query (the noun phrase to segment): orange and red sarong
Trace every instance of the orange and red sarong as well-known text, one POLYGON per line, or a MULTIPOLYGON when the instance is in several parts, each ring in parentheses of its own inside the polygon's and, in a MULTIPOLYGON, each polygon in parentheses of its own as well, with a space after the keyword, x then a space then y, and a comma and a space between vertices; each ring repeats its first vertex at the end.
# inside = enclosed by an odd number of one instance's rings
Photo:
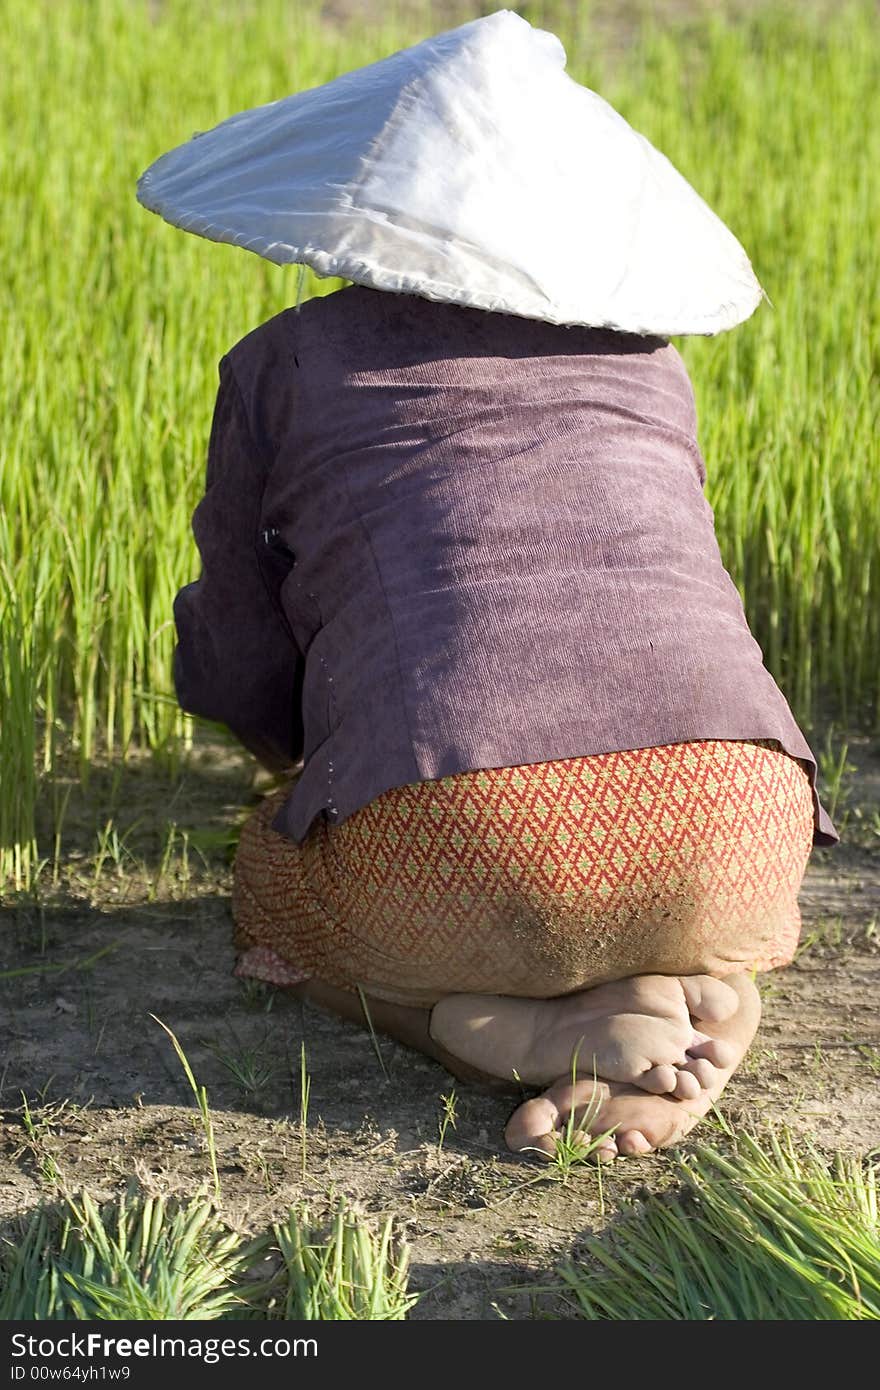
POLYGON ((389 790, 339 824, 316 821, 300 846, 270 828, 284 792, 268 797, 243 828, 236 864, 233 902, 240 973, 284 986, 313 977, 390 1001, 429 1007, 447 993, 467 992, 549 997, 639 973, 715 973, 771 968, 790 962, 801 930, 797 896, 813 839, 811 783, 803 765, 773 741, 704 741, 462 773, 389 790))

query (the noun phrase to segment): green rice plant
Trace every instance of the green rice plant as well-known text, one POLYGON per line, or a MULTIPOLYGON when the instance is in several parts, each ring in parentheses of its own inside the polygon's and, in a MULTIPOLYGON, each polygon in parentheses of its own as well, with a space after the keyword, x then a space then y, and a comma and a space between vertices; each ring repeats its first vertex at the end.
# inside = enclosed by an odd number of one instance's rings
POLYGON ((288 1320, 403 1320, 420 1296, 408 1292, 409 1253, 406 1244, 396 1236, 394 1219, 388 1218, 376 1233, 355 1206, 342 1200, 334 1212, 328 1233, 313 1228, 308 1206, 291 1207, 286 1222, 273 1226, 273 1235, 283 1262, 278 1284, 269 1303, 267 1315, 288 1320))
MULTIPOLYGON (((0 554, 0 719, 0 767, 3 773, 0 788, 0 887, 7 883, 16 891, 28 890, 33 885, 38 858, 36 835, 37 772, 35 715, 37 694, 37 676, 33 629, 28 621, 14 578, 6 570, 0 554)), ((0 519, 0 538, 6 529, 5 519, 0 519)))
POLYGON ((563 1183, 567 1183, 573 1168, 591 1160, 595 1163, 599 1186, 600 1207, 603 1201, 602 1192, 601 1149, 605 1141, 614 1135, 612 1129, 591 1137, 589 1130, 601 1104, 597 1098, 586 1107, 579 1120, 575 1120, 575 1109, 571 1111, 561 1132, 556 1136, 554 1152, 550 1161, 554 1166, 558 1177, 563 1183))
POLYGON ((218 1041, 205 1039, 203 1043, 247 1096, 256 1100, 274 1078, 278 1069, 276 1061, 266 1054, 267 1033, 263 1035, 259 1042, 253 1045, 243 1043, 230 1023, 226 1024, 232 1043, 226 1047, 218 1041))
POLYGON ((441 1100, 443 1111, 438 1124, 438 1151, 442 1151, 443 1146, 448 1128, 451 1126, 454 1131, 457 1127, 457 1094, 454 1086, 448 1094, 441 1094, 441 1100))
POLYGON ((120 947, 122 941, 118 940, 107 944, 89 956, 65 962, 42 961, 37 965, 17 967, 8 970, 0 971, 0 982, 35 975, 60 975, 73 971, 84 972, 92 969, 96 962, 120 947))
POLYGON ((311 1086, 311 1078, 307 1069, 305 1043, 301 1040, 300 1061, 300 1135, 301 1157, 301 1177, 304 1182, 306 1175, 307 1153, 308 1115, 311 1086))
POLYGON ((170 1039, 195 1097, 200 1116, 209 1156, 214 1188, 215 1200, 220 1201, 221 1191, 218 1169, 212 1118, 208 1104, 206 1086, 197 1083, 188 1060, 177 1038, 170 1028, 154 1015, 149 1015, 160 1026, 170 1039))
MULTIPOLYGON (((0 170, 0 294, 5 332, 0 374, 0 887, 30 891, 39 862, 40 800, 53 798, 59 755, 73 744, 83 779, 98 751, 116 758, 145 747, 172 766, 192 747, 193 728, 172 693, 173 595, 199 568, 189 520, 201 492, 217 362, 234 341, 297 298, 297 272, 173 230, 137 206, 136 177, 159 153, 235 111, 329 80, 474 12, 374 6, 350 22, 329 24, 319 5, 278 0, 6 0, 0 118, 6 136, 0 170)), ((880 189, 880 32, 872 3, 837 7, 759 5, 728 18, 703 10, 653 24, 649 9, 626 7, 626 43, 593 23, 589 4, 537 3, 528 19, 556 30, 568 48, 570 74, 598 90, 665 152, 743 241, 772 300, 734 333, 679 344, 692 377, 719 544, 769 668, 803 722, 827 710, 848 725, 880 722, 880 529, 868 521, 880 513, 877 368, 880 340, 880 189)), ((338 288, 306 275, 306 296, 338 288)))
POLYGON ((373 1023, 366 995, 360 985, 356 985, 356 989, 366 1025, 370 1035, 372 1046, 385 1080, 389 1082, 390 1078, 382 1053, 376 1032, 373 1023))
POLYGON ((705 1145, 678 1161, 674 1169, 682 1185, 674 1197, 657 1196, 629 1206, 607 1238, 588 1238, 577 1260, 568 1262, 561 1271, 564 1288, 581 1316, 590 1320, 877 1320, 880 1316, 880 1219, 877 1168, 839 1153, 829 1164, 811 1145, 798 1148, 789 1134, 762 1141, 740 1134, 730 1155, 705 1145))
POLYGON ((39 1136, 40 1129, 32 1114, 26 1093, 21 1090, 22 1104, 22 1122, 24 1129, 29 1141, 32 1143, 36 1142, 39 1136))
POLYGON ((104 871, 104 867, 108 860, 112 863, 117 879, 123 879, 125 864, 136 865, 136 861, 126 842, 137 826, 137 821, 121 836, 111 817, 106 822, 103 828, 96 834, 96 850, 92 878, 93 885, 97 886, 101 880, 104 871))
POLYGON ((844 804, 850 795, 852 776, 857 770, 856 766, 848 761, 849 746, 845 741, 834 748, 834 726, 827 730, 824 746, 817 754, 820 785, 821 790, 829 816, 834 819, 840 806, 844 804))
POLYGON ((147 895, 148 901, 155 901, 171 875, 172 865, 184 891, 190 880, 189 847, 189 831, 180 829, 174 821, 165 821, 163 829, 163 843, 157 872, 152 876, 147 895))
MULTIPOLYGON (((22 1090, 22 1123, 33 1158, 44 1181, 52 1185, 61 1184, 62 1176, 55 1157, 43 1142, 52 1134, 51 1126, 56 1123, 66 1109, 67 1101, 52 1107, 49 1113, 45 1112, 38 1117, 33 1114, 26 1094, 22 1090)), ((44 1091, 49 1088, 47 1081, 44 1091)))
POLYGON ((160 1197, 123 1197, 100 1208, 86 1192, 68 1197, 57 1209, 41 1209, 19 1224, 19 1229, 0 1243, 0 1320, 208 1320, 241 1313, 244 1303, 233 1282, 249 1264, 253 1251, 223 1225, 213 1205, 202 1198, 180 1203, 160 1197))

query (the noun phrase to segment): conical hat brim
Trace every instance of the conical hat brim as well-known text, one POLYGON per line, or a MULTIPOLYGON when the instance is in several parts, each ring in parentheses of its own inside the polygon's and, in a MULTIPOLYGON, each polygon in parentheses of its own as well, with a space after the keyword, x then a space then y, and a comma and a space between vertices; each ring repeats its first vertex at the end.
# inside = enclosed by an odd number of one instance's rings
POLYGON ((316 88, 237 115, 162 156, 138 180, 139 201, 177 227, 211 239, 241 246, 279 264, 304 262, 322 276, 339 276, 367 286, 563 324, 601 326, 648 335, 712 334, 742 323, 758 305, 763 293, 741 244, 670 163, 600 97, 565 74, 565 52, 558 40, 508 10, 445 33, 316 88))

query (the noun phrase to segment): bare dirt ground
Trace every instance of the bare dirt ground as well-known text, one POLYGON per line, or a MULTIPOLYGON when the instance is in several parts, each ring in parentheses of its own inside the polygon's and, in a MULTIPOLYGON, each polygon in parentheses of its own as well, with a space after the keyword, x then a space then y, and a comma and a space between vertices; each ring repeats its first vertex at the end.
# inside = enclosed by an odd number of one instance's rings
MULTIPOLYGON (((341 1193, 359 1199, 367 1211, 401 1216, 413 1251, 413 1284, 426 1292, 414 1315, 420 1318, 489 1318, 497 1316, 566 1315, 566 1308, 539 1291, 584 1232, 598 1231, 626 1199, 669 1183, 668 1157, 621 1161, 603 1176, 604 1217, 595 1170, 579 1168, 564 1185, 553 1172, 505 1154, 500 1134, 513 1102, 457 1084, 457 1125, 438 1143, 443 1101, 455 1084, 439 1066, 383 1039, 380 1064, 369 1035, 265 987, 232 978, 229 844, 255 793, 249 764, 225 748, 209 746, 169 784, 146 766, 93 778, 87 794, 73 791, 63 833, 71 851, 63 864, 45 866, 36 903, 8 900, 0 913, 0 1220, 55 1197, 63 1184, 110 1197, 134 1177, 149 1191, 193 1193, 209 1180, 208 1158, 189 1087, 167 1037, 149 1015, 173 1028, 208 1095, 214 1121, 225 1214, 243 1231, 255 1231, 303 1196, 319 1214, 341 1193), (311 1079, 305 1179, 300 1173, 299 1076, 301 1042, 311 1079)), ((837 817, 846 841, 834 851, 815 851, 801 896, 805 925, 802 951, 792 968, 761 979, 766 1014, 756 1044, 722 1101, 722 1113, 732 1125, 785 1126, 825 1147, 869 1153, 880 1135, 880 1029, 876 1009, 880 961, 880 742, 850 739, 851 763, 837 817)), ((695 1137, 714 1137, 705 1123, 695 1137)))

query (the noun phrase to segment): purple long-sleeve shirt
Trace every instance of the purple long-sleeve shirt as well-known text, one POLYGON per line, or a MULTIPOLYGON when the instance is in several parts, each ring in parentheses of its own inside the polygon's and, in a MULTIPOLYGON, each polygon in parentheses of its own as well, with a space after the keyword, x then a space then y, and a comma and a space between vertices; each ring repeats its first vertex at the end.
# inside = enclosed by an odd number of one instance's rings
POLYGON ((340 821, 389 788, 458 772, 703 739, 773 738, 808 765, 813 780, 816 842, 837 839, 815 792, 815 761, 747 626, 738 592, 722 565, 704 485, 692 390, 680 355, 664 340, 565 327, 353 287, 284 312, 243 339, 222 361, 204 496, 193 519, 204 572, 177 595, 175 681, 183 708, 227 724, 258 757, 275 768, 304 763, 275 827, 300 843, 316 816, 340 821))

